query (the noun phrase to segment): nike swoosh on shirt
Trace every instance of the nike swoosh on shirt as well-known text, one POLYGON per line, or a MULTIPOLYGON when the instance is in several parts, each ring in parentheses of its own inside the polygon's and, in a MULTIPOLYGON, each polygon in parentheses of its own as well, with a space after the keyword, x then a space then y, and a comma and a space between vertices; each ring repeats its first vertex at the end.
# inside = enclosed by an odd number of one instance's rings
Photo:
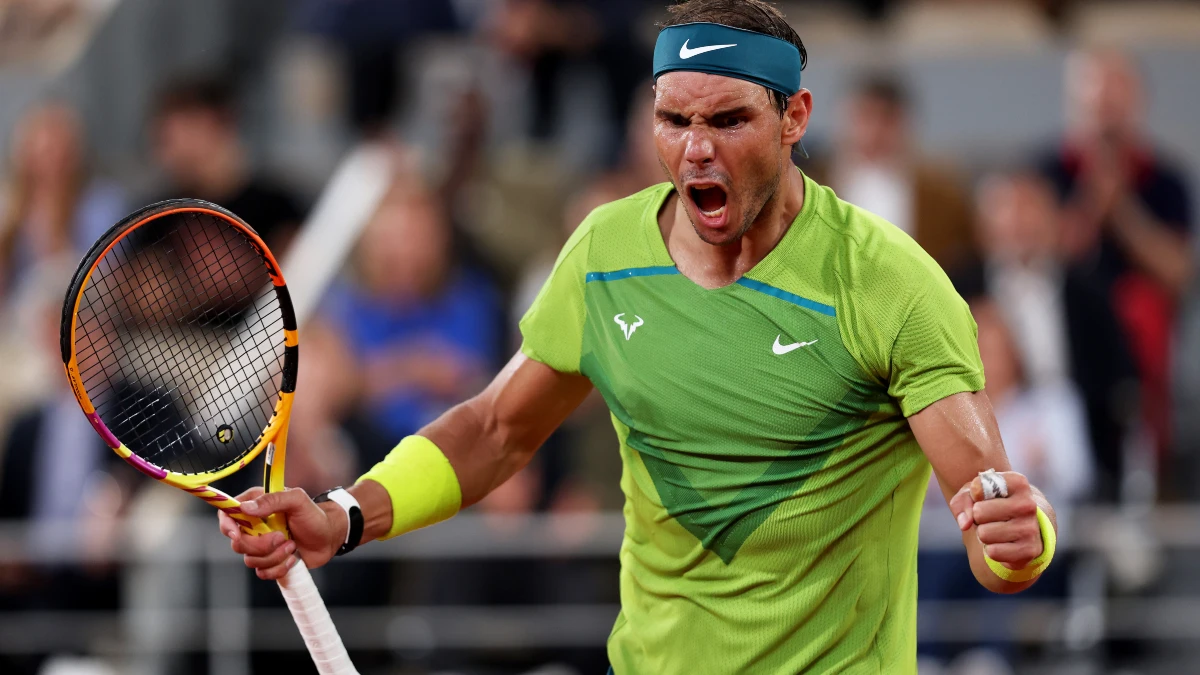
POLYGON ((808 342, 799 342, 786 345, 782 345, 779 341, 781 335, 776 338, 772 348, 773 353, 777 355, 782 355, 803 347, 804 347, 814 344, 819 340, 815 340, 808 342))
POLYGON ((710 45, 693 49, 688 48, 689 39, 682 45, 679 53, 680 59, 687 59, 700 54, 716 50, 733 47, 737 46, 736 43, 732 44, 710 45))

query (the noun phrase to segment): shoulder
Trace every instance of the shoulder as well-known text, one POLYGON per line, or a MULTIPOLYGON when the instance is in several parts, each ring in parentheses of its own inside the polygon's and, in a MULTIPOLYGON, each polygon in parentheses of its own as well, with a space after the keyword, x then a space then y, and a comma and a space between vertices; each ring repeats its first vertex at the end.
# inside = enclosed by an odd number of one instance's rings
POLYGON ((626 197, 605 203, 593 209, 581 224, 580 229, 586 228, 607 234, 611 232, 616 233, 633 228, 638 228, 647 216, 656 213, 668 193, 672 188, 671 183, 661 183, 649 187, 626 197))
POLYGON ((647 264, 652 257, 646 234, 648 220, 652 221, 672 187, 670 183, 660 183, 626 197, 603 204, 592 210, 569 239, 559 259, 560 264, 566 256, 584 256, 590 261, 589 266, 599 270, 616 269, 647 264))

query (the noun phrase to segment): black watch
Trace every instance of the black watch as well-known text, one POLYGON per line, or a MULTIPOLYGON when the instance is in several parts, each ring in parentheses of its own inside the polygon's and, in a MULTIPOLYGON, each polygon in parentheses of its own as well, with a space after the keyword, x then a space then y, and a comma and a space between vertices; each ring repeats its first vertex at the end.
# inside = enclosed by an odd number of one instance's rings
POLYGON ((320 494, 312 500, 316 503, 331 501, 341 506, 347 515, 349 524, 346 540, 335 554, 338 556, 344 555, 355 549, 361 540, 364 529, 364 520, 360 506, 356 499, 347 491, 340 486, 320 494))

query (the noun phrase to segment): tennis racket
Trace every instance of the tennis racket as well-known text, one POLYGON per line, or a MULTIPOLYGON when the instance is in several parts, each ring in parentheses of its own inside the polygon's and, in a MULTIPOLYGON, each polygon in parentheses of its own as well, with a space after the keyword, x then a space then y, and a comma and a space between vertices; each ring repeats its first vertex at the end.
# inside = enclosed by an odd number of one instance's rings
MULTIPOLYGON (((74 394, 93 428, 114 451, 142 473, 201 498, 234 518, 247 533, 286 532, 286 523, 277 515, 264 521, 240 512, 239 503, 210 484, 235 472, 265 451, 264 489, 269 493, 283 488, 287 429, 295 389, 298 360, 297 326, 288 290, 275 258, 252 228, 229 211, 203 200, 166 200, 139 210, 112 227, 88 251, 74 274, 64 302, 60 337, 63 362, 74 394)), ((278 583, 320 675, 357 675, 306 566, 300 561, 278 583)))

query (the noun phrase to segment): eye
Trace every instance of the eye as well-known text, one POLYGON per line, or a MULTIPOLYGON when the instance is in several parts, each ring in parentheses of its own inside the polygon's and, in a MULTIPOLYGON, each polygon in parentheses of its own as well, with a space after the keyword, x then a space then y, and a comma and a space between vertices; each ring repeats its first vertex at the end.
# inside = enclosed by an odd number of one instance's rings
POLYGON ((731 129, 740 127, 746 121, 744 117, 739 116, 723 117, 719 122, 719 126, 722 128, 731 129))
POLYGON ((672 115, 669 120, 672 125, 678 127, 684 127, 689 126, 690 122, 688 119, 681 115, 672 115))

